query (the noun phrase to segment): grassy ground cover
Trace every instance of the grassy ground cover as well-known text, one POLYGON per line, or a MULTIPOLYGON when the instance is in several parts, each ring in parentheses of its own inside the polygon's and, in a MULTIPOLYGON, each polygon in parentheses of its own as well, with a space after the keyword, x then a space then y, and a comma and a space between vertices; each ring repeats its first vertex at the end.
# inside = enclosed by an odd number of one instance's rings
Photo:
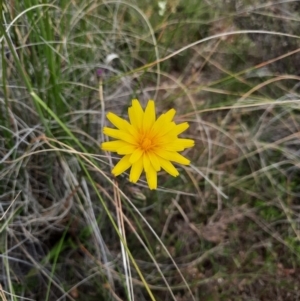
POLYGON ((204 301, 231 300, 299 300, 299 238, 300 182, 299 161, 299 20, 300 10, 298 1, 233 1, 202 0, 128 1, 28 0, 20 1, 1 1, 0 175, 0 299, 5 300, 151 300, 204 301), (110 111, 127 120, 127 110, 133 98, 138 98, 144 107, 149 99, 154 99, 159 114, 172 108, 176 110, 176 123, 189 122, 190 126, 183 137, 195 140, 195 146, 182 154, 191 160, 190 166, 178 166, 180 175, 174 178, 163 171, 159 172, 158 189, 150 191, 144 177, 136 184, 130 183, 126 173, 115 178, 110 172, 120 157, 101 150, 99 145, 108 139, 102 132, 103 126, 111 126, 105 116, 110 111))

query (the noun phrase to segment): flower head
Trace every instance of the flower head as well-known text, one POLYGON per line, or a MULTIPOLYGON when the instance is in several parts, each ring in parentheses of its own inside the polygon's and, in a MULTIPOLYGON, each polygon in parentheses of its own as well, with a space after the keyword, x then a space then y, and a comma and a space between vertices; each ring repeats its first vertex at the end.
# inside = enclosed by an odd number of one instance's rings
POLYGON ((185 148, 194 147, 194 141, 190 139, 186 139, 178 138, 178 135, 185 131, 189 126, 187 122, 176 124, 172 120, 176 112, 173 108, 156 119, 155 104, 153 100, 149 100, 144 112, 138 100, 134 99, 132 102, 132 106, 128 108, 129 122, 110 112, 107 115, 108 120, 118 129, 104 127, 103 133, 117 140, 102 143, 101 148, 107 151, 115 152, 123 157, 116 165, 113 169, 112 172, 116 177, 131 167, 129 179, 131 182, 136 183, 144 170, 146 174, 146 178, 150 189, 157 189, 157 172, 163 169, 170 174, 175 177, 179 175, 178 171, 171 162, 187 165, 191 162, 178 152, 183 151, 185 148))

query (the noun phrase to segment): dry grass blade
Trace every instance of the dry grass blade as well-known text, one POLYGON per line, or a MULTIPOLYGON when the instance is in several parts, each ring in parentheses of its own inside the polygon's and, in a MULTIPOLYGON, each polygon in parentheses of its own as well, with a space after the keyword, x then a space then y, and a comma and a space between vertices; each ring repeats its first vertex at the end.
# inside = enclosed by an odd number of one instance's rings
POLYGON ((3 214, 0 219, 0 221, 5 218, 5 216, 9 210, 11 208, 18 197, 20 195, 21 191, 19 191, 16 196, 6 210, 3 214))
POLYGON ((2 286, 1 285, 0 283, 0 296, 2 301, 7 301, 7 299, 4 291, 3 290, 2 286))
POLYGON ((128 296, 130 301, 134 301, 134 294, 133 287, 131 270, 129 257, 126 249, 124 245, 123 244, 125 243, 127 248, 126 231, 125 233, 124 220, 121 199, 120 194, 117 183, 115 181, 114 192, 114 196, 116 208, 117 218, 118 225, 120 233, 122 236, 122 240, 120 240, 122 259, 124 270, 126 284, 128 296))

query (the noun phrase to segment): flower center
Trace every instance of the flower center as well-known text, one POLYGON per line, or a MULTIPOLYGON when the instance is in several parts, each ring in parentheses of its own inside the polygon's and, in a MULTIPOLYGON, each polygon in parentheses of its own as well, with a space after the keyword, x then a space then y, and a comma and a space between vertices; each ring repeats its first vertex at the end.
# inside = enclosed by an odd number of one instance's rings
POLYGON ((141 144, 140 144, 142 149, 146 151, 147 150, 150 148, 151 148, 152 144, 152 141, 148 138, 146 137, 141 140, 141 144))

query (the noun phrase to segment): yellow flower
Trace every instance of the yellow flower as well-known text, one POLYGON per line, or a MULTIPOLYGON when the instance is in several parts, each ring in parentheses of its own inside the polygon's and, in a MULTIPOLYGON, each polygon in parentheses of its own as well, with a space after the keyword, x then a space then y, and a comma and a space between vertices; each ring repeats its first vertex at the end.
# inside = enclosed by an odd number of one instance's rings
POLYGON ((117 140, 102 143, 101 148, 106 151, 111 151, 124 156, 112 170, 113 175, 117 176, 124 172, 131 167, 129 180, 134 183, 138 181, 143 170, 145 170, 147 181, 150 189, 157 189, 157 172, 163 169, 170 174, 175 177, 179 175, 178 171, 171 162, 187 165, 191 162, 177 152, 194 146, 194 140, 178 138, 179 134, 186 130, 189 126, 187 122, 176 124, 172 120, 176 112, 173 108, 156 119, 155 104, 153 100, 149 100, 144 112, 138 100, 134 99, 130 108, 129 106, 128 113, 130 122, 127 121, 110 112, 107 115, 108 120, 118 129, 104 127, 103 133, 117 140))

